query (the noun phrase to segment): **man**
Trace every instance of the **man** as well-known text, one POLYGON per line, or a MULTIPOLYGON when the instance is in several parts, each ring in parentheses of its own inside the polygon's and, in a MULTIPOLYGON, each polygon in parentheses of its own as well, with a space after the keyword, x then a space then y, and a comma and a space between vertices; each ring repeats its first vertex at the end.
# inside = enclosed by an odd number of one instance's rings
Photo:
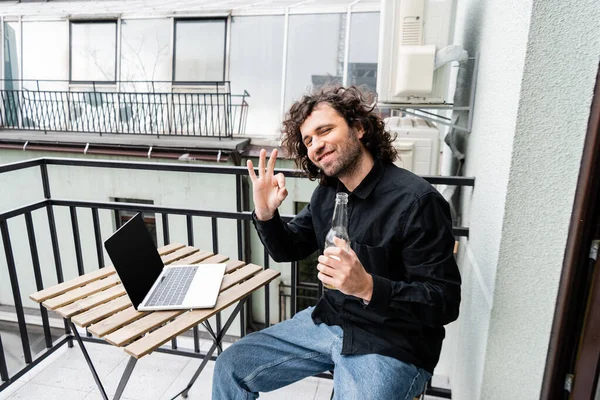
POLYGON ((334 394, 338 399, 411 399, 422 392, 438 360, 445 332, 442 326, 458 318, 460 298, 460 275, 453 256, 454 241, 448 204, 430 184, 415 175, 392 164, 397 156, 390 134, 385 132, 383 121, 366 105, 356 87, 344 88, 327 88, 303 98, 292 106, 283 125, 283 146, 312 179, 320 179, 309 204, 289 223, 282 222, 277 210, 287 195, 283 174, 273 175, 278 151, 274 149, 267 164, 265 149, 260 154, 257 176, 252 162, 248 160, 248 170, 253 184, 254 222, 260 238, 274 260, 281 262, 302 259, 318 249, 318 279, 337 289, 326 291, 316 306, 299 312, 291 319, 245 337, 228 348, 217 358, 213 382, 213 399, 254 399, 261 392, 271 391, 320 372, 334 370, 334 394), (350 248, 347 252, 341 246, 324 249, 325 235, 330 228, 336 191, 349 192, 348 211, 350 248))

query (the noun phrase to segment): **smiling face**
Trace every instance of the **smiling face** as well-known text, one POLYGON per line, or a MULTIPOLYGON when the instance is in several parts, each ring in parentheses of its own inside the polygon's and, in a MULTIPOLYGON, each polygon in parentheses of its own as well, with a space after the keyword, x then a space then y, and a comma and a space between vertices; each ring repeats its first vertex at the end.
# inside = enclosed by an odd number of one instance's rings
POLYGON ((342 116, 327 103, 322 103, 316 106, 300 127, 303 142, 307 149, 307 154, 312 163, 320 169, 328 176, 342 179, 351 176, 359 166, 361 158, 366 150, 360 141, 364 132, 350 127, 342 116))

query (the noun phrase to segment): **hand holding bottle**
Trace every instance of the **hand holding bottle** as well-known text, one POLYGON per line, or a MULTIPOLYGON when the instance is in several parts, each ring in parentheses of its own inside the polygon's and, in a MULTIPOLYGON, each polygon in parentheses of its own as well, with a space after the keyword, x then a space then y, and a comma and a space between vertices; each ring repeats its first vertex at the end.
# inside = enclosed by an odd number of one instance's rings
POLYGON ((335 247, 329 247, 325 249, 323 255, 319 256, 317 268, 319 270, 318 279, 322 281, 324 285, 330 285, 345 294, 350 295, 360 298, 366 301, 370 301, 372 296, 373 286, 372 276, 366 271, 354 251, 342 239, 335 237, 333 240, 335 247))
POLYGON ((247 164, 248 171, 252 182, 254 203, 256 216, 259 220, 263 221, 271 219, 277 209, 288 195, 288 191, 285 187, 285 176, 281 173, 274 175, 275 164, 277 156, 277 150, 273 149, 267 165, 266 160, 266 150, 262 149, 259 156, 258 172, 258 176, 256 175, 252 161, 248 159, 247 164))
MULTIPOLYGON (((348 215, 347 210, 348 198, 348 194, 344 192, 338 192, 336 196, 331 228, 326 235, 324 246, 325 249, 331 247, 336 247, 337 245, 334 239, 337 238, 341 239, 340 246, 345 250, 349 250, 349 245, 350 241, 348 233, 348 215)), ((337 289, 333 286, 324 282, 324 286, 329 289, 337 289)), ((340 259, 333 256, 337 261, 340 259)))

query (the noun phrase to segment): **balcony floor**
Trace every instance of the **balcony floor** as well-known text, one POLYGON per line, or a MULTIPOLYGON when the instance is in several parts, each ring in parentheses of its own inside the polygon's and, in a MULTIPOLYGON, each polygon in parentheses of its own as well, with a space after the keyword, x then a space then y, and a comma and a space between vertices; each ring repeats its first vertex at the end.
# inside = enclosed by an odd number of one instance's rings
MULTIPOLYGON (((72 349, 64 345, 2 392, 0 392, 0 399, 29 399, 62 400, 79 399, 91 400, 102 399, 88 367, 78 345, 75 341, 72 349)), ((121 399, 127 400, 170 399, 186 386, 202 360, 162 353, 155 353, 138 361, 121 399)), ((87 342, 85 345, 109 397, 114 396, 118 382, 125 368, 128 358, 122 349, 111 346, 87 342)), ((260 399, 313 400, 330 400, 334 381, 327 379, 310 377, 296 383, 273 392, 261 393, 260 399)), ((210 361, 207 365, 190 391, 188 399, 210 399, 211 393, 214 362, 210 361)), ((194 346, 189 338, 179 338, 179 346, 188 348, 194 346)), ((206 351, 211 345, 210 341, 201 340, 201 351, 206 351)), ((435 400, 435 397, 425 396, 425 400, 435 400)))
MULTIPOLYGON (((58 399, 62 400, 75 399, 97 400, 102 398, 93 379, 92 375, 76 342, 73 348, 63 346, 1 393, 0 399, 58 399)), ((161 353, 155 353, 138 361, 122 397, 125 400, 170 399, 186 386, 202 360, 161 353)), ((109 397, 113 396, 122 373, 129 357, 122 350, 111 346, 93 343, 85 343, 86 347, 109 397)), ((310 377, 294 384, 273 392, 261 394, 260 399, 306 399, 323 400, 330 399, 333 384, 332 380, 310 377)), ((210 399, 214 362, 210 361, 207 365, 189 393, 189 399, 210 399)), ((201 351, 206 351, 210 346, 211 342, 201 340, 201 351)), ((180 338, 179 345, 183 347, 189 347, 185 340, 180 338)))

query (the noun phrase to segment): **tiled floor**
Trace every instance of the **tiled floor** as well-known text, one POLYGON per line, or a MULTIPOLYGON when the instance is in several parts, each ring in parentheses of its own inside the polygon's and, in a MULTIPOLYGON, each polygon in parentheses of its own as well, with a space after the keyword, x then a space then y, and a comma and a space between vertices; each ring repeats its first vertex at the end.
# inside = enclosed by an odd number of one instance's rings
MULTIPOLYGON (((77 399, 94 400, 102 398, 86 362, 76 342, 74 348, 62 347, 17 381, 0 393, 0 399, 27 399, 64 400, 77 399)), ((186 386, 202 360, 160 353, 155 353, 138 361, 122 397, 125 400, 171 399, 186 386)), ((109 397, 114 395, 120 378, 127 364, 128 356, 120 349, 111 346, 92 343, 86 343, 86 347, 109 397)), ((330 400, 333 384, 332 380, 311 377, 276 391, 262 394, 259 398, 270 400, 280 399, 293 400, 330 400)), ((210 399, 214 362, 209 362, 189 392, 189 399, 210 399)), ((210 347, 210 342, 203 342, 200 349, 204 351, 210 347)))
MULTIPOLYGON (((101 396, 86 362, 76 342, 73 348, 63 346, 17 381, 0 393, 0 400, 8 399, 81 400, 102 400, 101 396)), ((200 364, 202 360, 160 353, 155 353, 138 361, 121 399, 128 400, 171 399, 185 387, 200 364)), ((109 397, 114 395, 120 378, 126 366, 128 357, 123 350, 112 346, 92 343, 86 343, 86 347, 109 397)), ((310 377, 279 390, 267 393, 261 393, 260 399, 273 400, 330 400, 333 382, 328 379, 310 377)), ((207 365, 189 392, 189 399, 210 399, 211 393, 214 362, 210 361, 207 365)), ((185 343, 186 338, 180 338, 180 347, 193 347, 193 343, 185 343)), ((207 341, 201 341, 201 350, 206 352, 211 343, 207 341)), ((426 396, 425 400, 436 400, 437 398, 426 396)))

